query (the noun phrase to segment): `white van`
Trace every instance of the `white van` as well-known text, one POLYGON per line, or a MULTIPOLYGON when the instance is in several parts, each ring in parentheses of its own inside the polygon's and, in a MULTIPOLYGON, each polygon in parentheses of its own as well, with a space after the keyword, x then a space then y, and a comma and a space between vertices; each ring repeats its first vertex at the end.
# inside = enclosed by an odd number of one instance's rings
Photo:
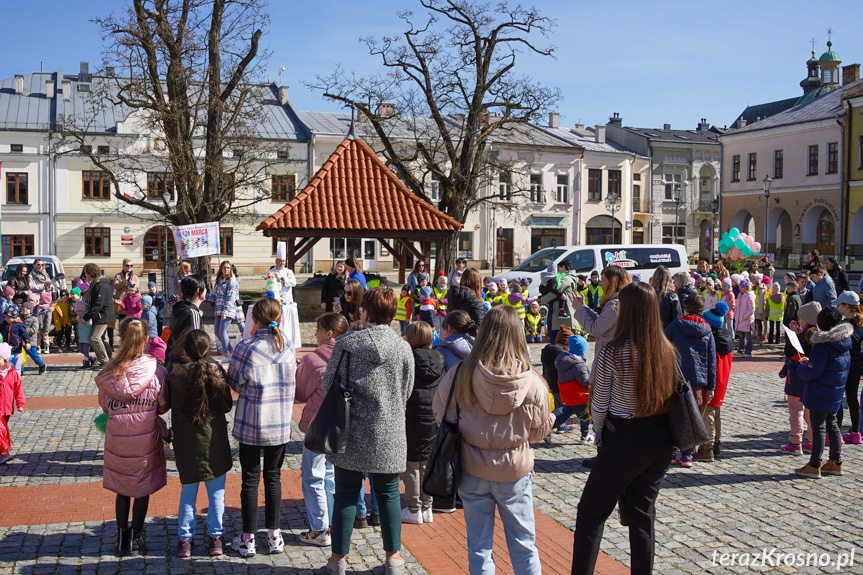
POLYGON ((540 277, 551 262, 556 265, 565 260, 569 260, 572 266, 572 270, 581 275, 589 276, 593 270, 600 272, 609 265, 615 265, 625 268, 631 277, 635 274, 640 274, 642 281, 649 281, 656 267, 663 265, 669 268, 672 274, 679 272, 689 272, 688 260, 683 246, 676 244, 632 244, 628 245, 606 245, 560 246, 547 248, 540 250, 508 272, 497 274, 494 278, 511 280, 527 278, 529 282, 529 296, 539 296, 540 277))

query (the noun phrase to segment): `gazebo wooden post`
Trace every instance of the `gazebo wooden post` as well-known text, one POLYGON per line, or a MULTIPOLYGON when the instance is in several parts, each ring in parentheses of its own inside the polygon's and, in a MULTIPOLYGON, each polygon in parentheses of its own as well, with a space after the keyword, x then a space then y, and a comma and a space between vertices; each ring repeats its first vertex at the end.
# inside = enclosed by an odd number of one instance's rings
POLYGON ((296 261, 295 248, 295 236, 285 237, 286 243, 286 256, 287 260, 286 263, 287 268, 294 272, 295 272, 294 267, 296 261))
POLYGON ((406 277, 407 255, 408 251, 403 242, 400 241, 400 257, 399 282, 401 285, 405 285, 406 277))

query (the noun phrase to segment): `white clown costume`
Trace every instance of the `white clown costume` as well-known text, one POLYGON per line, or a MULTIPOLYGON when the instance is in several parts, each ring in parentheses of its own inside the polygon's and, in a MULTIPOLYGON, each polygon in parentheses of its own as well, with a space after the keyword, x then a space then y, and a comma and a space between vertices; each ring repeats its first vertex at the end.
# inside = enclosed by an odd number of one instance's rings
MULTIPOLYGON (((291 342, 295 350, 301 346, 301 339, 297 304, 293 300, 292 290, 297 284, 293 271, 286 267, 280 269, 275 266, 269 270, 265 292, 271 292, 276 300, 280 302, 282 318, 279 328, 286 339, 291 342)), ((252 317, 253 306, 250 306, 247 313, 245 328, 242 339, 249 337, 254 326, 254 321, 252 317)), ((278 242, 277 247, 276 260, 286 260, 286 242, 278 242)))

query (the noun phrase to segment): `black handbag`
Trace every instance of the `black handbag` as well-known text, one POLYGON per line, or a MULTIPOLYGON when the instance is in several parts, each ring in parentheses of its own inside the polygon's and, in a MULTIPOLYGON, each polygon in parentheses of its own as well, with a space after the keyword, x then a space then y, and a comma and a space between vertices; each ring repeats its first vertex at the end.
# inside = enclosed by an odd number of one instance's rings
POLYGON ((675 361, 675 389, 669 419, 673 445, 682 452, 687 452, 707 441, 708 435, 702 419, 701 413, 697 406, 694 395, 689 384, 685 380, 678 364, 675 361))
POLYGON ((461 473, 460 452, 462 438, 459 428, 459 419, 460 411, 457 399, 455 403, 456 413, 456 421, 452 423, 446 420, 446 414, 453 396, 461 363, 459 363, 455 371, 444 412, 444 416, 434 441, 426 468, 422 484, 422 491, 431 496, 446 499, 453 499, 456 494, 461 473))
POLYGON ((304 440, 304 447, 313 453, 336 455, 345 453, 349 436, 350 422, 350 409, 352 398, 352 391, 348 385, 350 376, 350 352, 343 351, 334 374, 334 379, 332 383, 307 429, 304 440), (341 375, 341 363, 347 355, 347 360, 344 381, 341 375))

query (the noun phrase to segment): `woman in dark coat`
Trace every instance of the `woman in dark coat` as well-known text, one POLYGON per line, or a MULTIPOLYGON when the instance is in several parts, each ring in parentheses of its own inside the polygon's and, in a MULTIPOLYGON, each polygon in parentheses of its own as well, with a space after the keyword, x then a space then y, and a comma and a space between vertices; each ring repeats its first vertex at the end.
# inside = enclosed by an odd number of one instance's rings
POLYGON ((835 258, 833 256, 826 258, 826 267, 830 276, 836 287, 837 294, 850 290, 848 276, 846 272, 835 258))
POLYGON ((332 272, 326 276, 321 292, 321 309, 327 312, 333 312, 333 307, 335 302, 339 302, 344 292, 345 284, 348 279, 345 264, 340 261, 336 265, 332 272))
POLYGON ((485 303, 482 298, 482 280, 478 271, 473 268, 469 268, 463 273, 459 286, 450 287, 447 296, 447 303, 448 313, 458 310, 466 311, 476 325, 469 335, 475 336, 485 314, 485 303))
POLYGON ((20 307, 27 301, 27 297, 30 293, 30 283, 26 264, 19 264, 16 269, 14 275, 7 281, 7 286, 12 288, 15 292, 13 296, 13 303, 20 307))
POLYGON ((660 317, 664 329, 674 321, 681 317, 683 314, 680 300, 674 288, 671 274, 667 267, 660 265, 656 269, 650 281, 650 283, 656 292, 659 301, 660 317))

